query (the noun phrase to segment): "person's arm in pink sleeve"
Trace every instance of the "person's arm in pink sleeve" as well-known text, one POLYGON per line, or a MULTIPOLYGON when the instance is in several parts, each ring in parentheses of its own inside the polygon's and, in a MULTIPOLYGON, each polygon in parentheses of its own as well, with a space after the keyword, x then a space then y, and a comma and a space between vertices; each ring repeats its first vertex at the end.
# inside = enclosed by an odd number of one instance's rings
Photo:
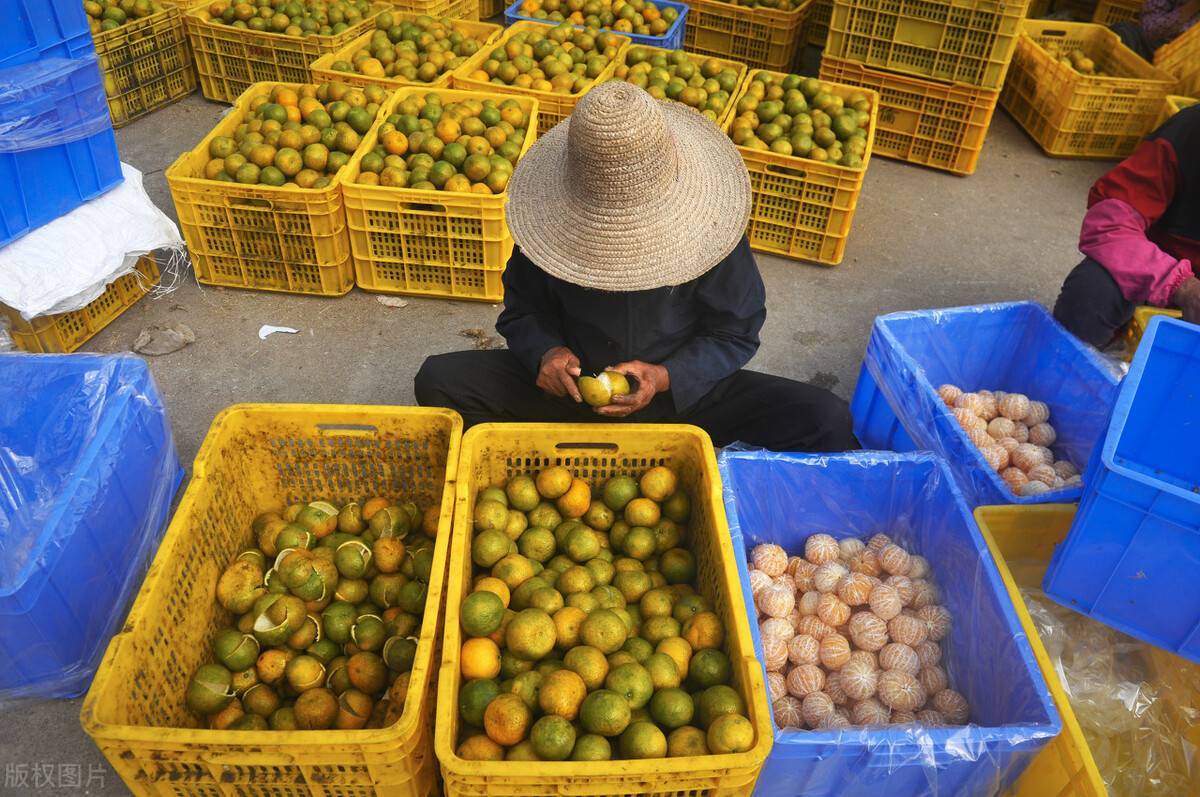
POLYGON ((1176 289, 1194 273, 1190 261, 1173 257, 1147 238, 1148 223, 1142 213, 1121 199, 1110 198, 1101 200, 1091 206, 1084 218, 1079 243, 1080 252, 1102 264, 1116 281, 1126 299, 1156 306, 1169 306, 1176 289))

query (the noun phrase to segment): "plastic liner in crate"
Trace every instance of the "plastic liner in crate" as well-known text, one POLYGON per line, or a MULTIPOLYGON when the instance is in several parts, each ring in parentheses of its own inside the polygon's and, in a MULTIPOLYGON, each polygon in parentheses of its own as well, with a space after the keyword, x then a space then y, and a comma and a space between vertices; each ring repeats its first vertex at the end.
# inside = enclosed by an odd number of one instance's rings
POLYGON ((50 355, 9 354, 0 359, 0 701, 23 697, 62 697, 79 695, 86 688, 158 544, 182 474, 164 406, 145 362, 132 356, 50 355))
POLYGON ((0 69, 0 187, 0 247, 59 217, 121 183, 123 176, 97 60, 89 38, 74 57, 54 57, 0 69))
MULTIPOLYGON (((926 557, 953 620, 953 630, 943 642, 943 660, 953 686, 965 696, 971 711, 968 725, 952 727, 882 726, 824 730, 775 729, 775 743, 756 784, 756 797, 877 797, 881 795, 995 795, 1014 782, 1032 759, 1061 732, 1061 719, 1000 575, 945 462, 932 454, 855 453, 831 456, 726 450, 720 459, 725 504, 747 612, 756 617, 748 573, 747 551, 759 543, 776 543, 795 554, 811 534, 864 538, 883 531, 903 546, 926 557)), ((757 623, 750 624, 760 662, 764 657, 757 623)))
POLYGON ((1017 496, 985 461, 936 392, 938 385, 949 383, 969 391, 983 389, 1020 392, 1050 405, 1051 423, 1059 434, 1054 452, 1082 469, 1103 433, 1107 414, 1116 397, 1116 368, 1070 334, 1037 303, 1021 302, 892 313, 876 318, 851 406, 855 434, 865 448, 932 451, 946 458, 970 506, 987 504, 1068 502, 1077 500, 1082 490, 1079 486, 1053 490, 1034 496, 1017 496))
POLYGON ((1096 447, 1085 475, 1085 491, 1066 542, 1056 549, 1042 586, 1047 594, 1060 603, 1140 639, 1194 661, 1200 661, 1200 489, 1200 327, 1178 320, 1161 317, 1151 320, 1107 423, 1102 444, 1096 447))
MULTIPOLYGON (((682 49, 684 45, 684 34, 686 19, 689 9, 686 3, 667 0, 652 0, 659 9, 668 8, 674 9, 678 16, 665 33, 658 35, 646 35, 606 28, 631 39, 633 43, 669 49, 682 49)), ((504 10, 504 25, 508 26, 520 21, 528 21, 551 25, 562 24, 553 20, 522 15, 520 11, 523 0, 517 0, 504 10)), ((581 24, 576 28, 584 28, 581 24)))

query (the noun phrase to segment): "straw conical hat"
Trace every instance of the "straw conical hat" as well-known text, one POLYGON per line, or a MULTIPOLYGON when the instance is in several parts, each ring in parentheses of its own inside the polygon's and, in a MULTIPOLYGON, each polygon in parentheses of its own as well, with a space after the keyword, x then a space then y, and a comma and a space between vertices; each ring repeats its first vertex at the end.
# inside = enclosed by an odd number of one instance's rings
POLYGON ((540 138, 519 162, 508 185, 507 221, 513 238, 530 259, 549 274, 580 286, 609 291, 626 292, 678 285, 701 276, 726 257, 740 241, 748 222, 751 199, 748 173, 733 143, 713 122, 682 104, 657 100, 629 83, 615 81, 598 85, 580 100, 572 115, 540 138))

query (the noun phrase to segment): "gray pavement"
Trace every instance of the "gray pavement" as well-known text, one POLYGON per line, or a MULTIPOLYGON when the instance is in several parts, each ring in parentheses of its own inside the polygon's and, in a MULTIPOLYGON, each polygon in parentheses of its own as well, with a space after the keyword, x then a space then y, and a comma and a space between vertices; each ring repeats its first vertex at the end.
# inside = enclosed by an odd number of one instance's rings
MULTIPOLYGON (((768 292, 768 319, 754 369, 818 383, 849 399, 874 316, 892 311, 1030 298, 1051 305, 1066 271, 1079 259, 1076 242, 1089 184, 1107 168, 1106 163, 1048 159, 1011 119, 998 109, 976 175, 965 178, 876 157, 871 162, 843 264, 832 269, 759 255, 768 292)), ((494 305, 411 298, 405 308, 389 309, 361 290, 337 300, 199 287, 189 273, 172 295, 140 302, 84 347, 97 352, 128 351, 141 328, 183 321, 196 332, 197 342, 177 353, 149 360, 169 409, 181 460, 191 462, 214 415, 230 403, 245 402, 413 403, 412 377, 426 355, 469 347, 462 330, 481 327, 490 333, 498 310, 494 305), (256 331, 265 323, 296 327, 301 333, 258 339, 256 331)), ((5 771, 0 794, 125 794, 123 785, 78 725, 79 700, 22 704, 0 717, 0 766, 5 771)), ((163 172, 169 164, 206 134, 226 106, 207 102, 198 93, 117 131, 122 158, 143 171, 149 196, 174 219, 175 213, 163 172)))

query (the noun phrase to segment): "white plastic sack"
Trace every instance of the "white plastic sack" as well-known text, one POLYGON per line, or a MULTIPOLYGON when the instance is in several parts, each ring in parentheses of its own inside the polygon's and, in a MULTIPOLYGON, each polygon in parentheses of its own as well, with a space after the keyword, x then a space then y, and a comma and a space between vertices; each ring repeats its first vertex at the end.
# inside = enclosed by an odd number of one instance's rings
POLYGON ((112 190, 0 249, 0 302, 17 310, 27 320, 46 314, 68 312, 80 309, 99 297, 110 282, 133 270, 137 257, 155 250, 170 249, 174 252, 167 262, 159 262, 163 285, 169 290, 184 262, 186 250, 176 225, 154 205, 143 188, 141 172, 123 163, 124 182, 112 190))

